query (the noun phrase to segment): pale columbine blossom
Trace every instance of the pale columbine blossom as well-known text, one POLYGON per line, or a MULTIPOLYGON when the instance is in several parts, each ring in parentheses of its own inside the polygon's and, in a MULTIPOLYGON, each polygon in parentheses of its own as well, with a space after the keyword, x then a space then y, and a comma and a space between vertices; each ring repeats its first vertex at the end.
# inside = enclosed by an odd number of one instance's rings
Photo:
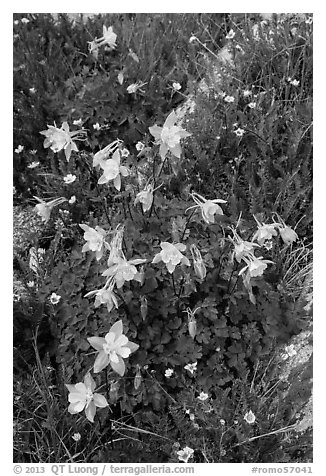
POLYGON ((35 161, 34 161, 27 166, 30 170, 31 169, 36 168, 40 163, 41 162, 35 161))
POLYGON ((172 376, 174 372, 174 370, 169 368, 170 369, 166 369, 165 372, 165 374, 164 374, 166 378, 168 378, 172 376))
MULTIPOLYGON (((106 399, 103 395, 94 392, 96 386, 95 382, 88 372, 84 378, 84 383, 81 382, 74 385, 66 384, 66 386, 69 391, 68 400, 70 404, 68 408, 69 413, 74 414, 79 413, 85 409, 86 418, 91 422, 94 422, 94 418, 96 413, 96 407, 100 408, 104 408, 108 406, 108 403, 106 399)), ((75 442, 80 440, 80 435, 75 433, 74 438, 75 442)))
POLYGON ((146 259, 135 259, 127 261, 125 257, 120 257, 118 256, 111 259, 109 257, 110 265, 108 269, 102 273, 102 276, 106 276, 115 281, 117 288, 120 289, 124 285, 125 281, 137 280, 137 281, 141 282, 141 278, 137 269, 136 265, 142 264, 146 262, 146 259))
POLYGON ((203 392, 201 392, 199 396, 196 398, 199 399, 201 401, 206 401, 209 397, 209 395, 207 393, 203 392))
POLYGON ((238 234, 234 228, 231 228, 233 233, 233 238, 229 238, 232 243, 233 243, 234 247, 234 251, 232 256, 232 260, 235 257, 238 263, 245 257, 253 255, 255 247, 261 246, 256 243, 246 241, 241 238, 238 234))
POLYGON ((15 149, 15 153, 19 154, 24 150, 24 146, 20 145, 17 145, 19 146, 15 149))
POLYGON ((193 457, 194 451, 193 449, 187 446, 186 446, 181 450, 177 451, 178 458, 179 460, 184 462, 187 463, 189 459, 193 457))
POLYGON ((74 195, 72 196, 71 197, 68 202, 70 204, 74 204, 76 201, 76 196, 74 195))
POLYGON ((249 424, 253 424, 255 422, 256 418, 253 412, 251 410, 244 415, 244 420, 249 424))
POLYGON ((145 91, 141 88, 147 84, 147 82, 143 83, 140 81, 135 82, 137 83, 133 83, 126 88, 128 94, 135 94, 139 91, 143 93, 145 93, 145 91))
POLYGON ((75 181, 77 177, 76 176, 72 174, 69 174, 65 176, 64 179, 63 179, 66 184, 70 184, 74 182, 75 181))
POLYGON ((67 162, 70 158, 72 150, 78 152, 78 148, 73 140, 84 140, 83 136, 87 133, 84 130, 70 131, 69 126, 67 122, 63 122, 63 123, 60 129, 55 126, 48 125, 48 130, 41 131, 40 133, 46 137, 43 144, 45 149, 49 147, 56 153, 62 150, 64 150, 67 162))
POLYGON ((235 100, 236 99, 232 96, 225 95, 227 96, 224 97, 224 101, 228 103, 233 103, 235 100))
POLYGON ((182 88, 181 87, 180 83, 177 82, 173 82, 172 87, 174 91, 178 91, 182 88))
POLYGON ((58 304, 61 299, 61 296, 56 294, 57 293, 52 293, 49 299, 50 299, 51 304, 55 305, 58 304))
POLYGON ((85 224, 78 225, 85 231, 84 238, 87 242, 82 248, 82 252, 94 251, 96 255, 96 259, 99 260, 102 258, 104 252, 105 244, 106 231, 101 228, 102 227, 96 226, 95 229, 85 224))
POLYGON ((298 239, 298 235, 297 234, 292 228, 285 224, 284 220, 280 217, 278 215, 278 218, 281 223, 277 225, 278 230, 282 239, 286 246, 290 245, 298 239))
POLYGON ((235 37, 235 33, 233 29, 231 29, 228 33, 225 38, 228 39, 233 39, 235 37))
POLYGON ((187 257, 186 257, 180 252, 184 252, 187 246, 181 243, 171 244, 167 242, 161 242, 160 246, 161 246, 162 250, 160 253, 156 254, 152 262, 153 263, 157 263, 163 261, 166 265, 169 273, 173 273, 175 269, 176 265, 181 264, 188 266, 190 266, 190 262, 187 257))
POLYGON ((163 185, 163 184, 160 185, 154 189, 152 184, 147 184, 142 191, 141 191, 137 194, 134 203, 135 206, 138 202, 142 204, 142 208, 144 213, 150 210, 151 207, 153 202, 153 195, 155 191, 163 185))
POLYGON ((192 135, 187 132, 180 126, 175 124, 178 122, 178 117, 173 109, 165 121, 162 127, 155 125, 149 128, 150 133, 155 137, 156 143, 160 145, 159 152, 163 161, 168 151, 170 151, 174 157, 180 158, 182 150, 181 151, 180 139, 188 137, 192 135))
POLYGON ((247 269, 247 274, 248 278, 261 276, 267 267, 268 263, 275 263, 272 261, 263 259, 263 257, 257 257, 253 255, 248 255, 241 258, 248 264, 239 272, 239 276, 242 275, 247 269))
POLYGON ((106 159, 117 150, 122 142, 122 141, 118 139, 107 145, 104 149, 102 149, 95 154, 93 158, 93 167, 96 167, 101 166, 103 169, 103 163, 104 165, 106 159))
POLYGON ((114 287, 114 281, 110 282, 108 281, 102 289, 96 290, 90 292, 85 295, 85 297, 95 296, 95 301, 94 305, 96 309, 98 307, 104 303, 107 307, 109 314, 113 308, 114 306, 117 310, 118 308, 118 301, 116 296, 113 291, 114 287))
POLYGON ((145 146, 142 142, 138 141, 135 147, 136 147, 136 150, 141 152, 145 147, 145 146))
POLYGON ((136 351, 139 347, 139 345, 131 342, 128 339, 123 333, 123 327, 122 320, 119 320, 112 326, 110 330, 105 336, 105 338, 99 337, 91 337, 86 340, 99 352, 94 363, 94 372, 98 373, 110 364, 113 370, 121 376, 123 376, 125 372, 125 364, 123 359, 128 358, 132 352, 136 351))
POLYGON ((104 24, 103 26, 103 36, 100 38, 95 40, 98 46, 102 46, 106 45, 107 46, 111 49, 115 49, 116 45, 116 40, 117 36, 114 32, 112 26, 111 26, 107 28, 104 24))
POLYGON ((116 149, 111 158, 105 161, 100 162, 100 165, 103 170, 103 174, 98 181, 99 184, 103 184, 107 183, 112 180, 115 188, 120 192, 121 186, 121 174, 124 178, 129 175, 129 171, 127 167, 120 165, 121 153, 119 149, 116 149))
POLYGON ((39 201, 39 203, 35 206, 35 210, 45 223, 47 223, 50 218, 51 213, 53 208, 68 200, 66 198, 62 197, 46 202, 38 197, 34 196, 35 199, 39 201))
POLYGON ((187 364, 187 365, 183 367, 187 370, 193 375, 194 373, 197 369, 197 362, 195 362, 193 363, 187 364))
POLYGON ((236 128, 238 129, 234 130, 234 132, 238 137, 242 137, 245 132, 246 131, 241 128, 236 128))
POLYGON ((281 226, 281 224, 279 223, 275 223, 275 222, 271 224, 260 223, 258 219, 254 216, 254 218, 258 226, 258 228, 254 235, 252 239, 252 241, 257 241, 259 245, 263 245, 265 240, 271 240, 273 236, 277 236, 277 231, 274 229, 281 226))
POLYGON ((227 203, 225 200, 219 199, 208 200, 203 197, 194 191, 191 196, 196 203, 194 206, 188 207, 186 211, 193 208, 199 207, 201 211, 202 217, 207 224, 214 223, 215 219, 214 216, 217 212, 218 215, 223 215, 223 210, 217 203, 227 203))
POLYGON ((202 280, 205 279, 207 271, 206 272, 206 267, 202 258, 201 254, 199 250, 195 244, 190 245, 190 250, 192 255, 195 273, 198 278, 202 280))

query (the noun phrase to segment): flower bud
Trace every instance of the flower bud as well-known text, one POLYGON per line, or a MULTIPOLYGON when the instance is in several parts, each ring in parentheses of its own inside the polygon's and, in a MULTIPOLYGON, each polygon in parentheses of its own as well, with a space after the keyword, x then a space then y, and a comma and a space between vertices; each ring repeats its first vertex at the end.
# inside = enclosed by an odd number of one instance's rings
POLYGON ((116 405, 118 398, 119 383, 117 381, 113 381, 110 386, 109 394, 111 403, 116 405))
POLYGON ((196 335, 197 330, 197 326, 196 319, 194 318, 190 318, 188 322, 188 329, 190 336, 194 339, 196 335))
POLYGON ((148 302, 146 296, 141 296, 141 302, 140 311, 143 321, 145 321, 147 315, 148 309, 148 302))
POLYGON ((138 390, 141 384, 142 380, 141 372, 140 371, 140 367, 141 366, 137 365, 137 371, 136 375, 134 379, 134 386, 135 390, 138 390))

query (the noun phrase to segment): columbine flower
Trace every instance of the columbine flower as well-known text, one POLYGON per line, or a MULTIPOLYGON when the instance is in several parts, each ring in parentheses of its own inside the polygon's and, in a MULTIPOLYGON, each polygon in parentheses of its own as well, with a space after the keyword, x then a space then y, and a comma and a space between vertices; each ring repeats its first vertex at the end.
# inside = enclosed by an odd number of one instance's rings
POLYGON ((28 167, 28 168, 32 169, 37 167, 40 163, 41 162, 34 161, 26 167, 28 167))
POLYGON ((24 150, 24 146, 20 145, 17 145, 19 146, 15 149, 15 153, 19 154, 24 150))
POLYGON ((138 272, 135 266, 146 262, 146 259, 135 259, 127 261, 125 257, 120 257, 118 256, 111 259, 109 257, 110 266, 107 270, 102 273, 102 276, 107 276, 115 281, 117 288, 120 289, 126 281, 136 280, 141 282, 141 277, 138 272))
POLYGON ((105 286, 101 289, 92 291, 86 294, 85 297, 89 297, 95 295, 95 308, 99 307, 102 303, 107 305, 108 312, 110 313, 114 306, 117 310, 118 308, 118 303, 117 298, 113 291, 114 286, 114 282, 107 282, 105 286))
POLYGON ((268 260, 264 260, 263 257, 257 257, 253 255, 244 257, 243 256, 243 260, 248 264, 239 272, 239 276, 244 273, 245 270, 247 270, 247 276, 249 280, 250 278, 251 277, 256 277, 261 276, 266 268, 268 263, 275 263, 272 261, 268 260))
POLYGON ((188 208, 186 211, 192 208, 200 207, 203 219, 207 224, 214 223, 215 219, 214 216, 216 213, 223 216, 223 211, 221 207, 216 204, 221 203, 227 203, 225 200, 219 199, 208 200, 203 197, 194 191, 191 196, 197 205, 188 208))
POLYGON ((245 132, 246 131, 240 128, 237 128, 234 132, 238 137, 242 137, 245 132))
POLYGON ((232 228, 233 234, 233 238, 230 237, 230 240, 233 244, 235 249, 234 250, 232 259, 233 259, 234 255, 238 263, 245 257, 252 256, 254 252, 254 248, 261 246, 256 243, 245 241, 240 237, 234 228, 232 228))
POLYGON ((51 304, 55 305, 58 304, 61 299, 61 296, 56 294, 57 293, 52 293, 49 299, 50 299, 51 304))
POLYGON ((286 225, 282 218, 278 216, 279 220, 280 220, 281 224, 276 224, 280 234, 283 241, 287 246, 291 244, 297 240, 298 236, 294 230, 290 227, 286 225))
MULTIPOLYGON (((86 416, 89 421, 94 422, 94 418, 96 413, 96 407, 103 408, 107 407, 108 405, 106 398, 102 395, 94 392, 96 385, 93 379, 89 373, 87 373, 84 379, 84 383, 81 382, 74 385, 66 384, 66 386, 69 391, 68 400, 70 404, 68 408, 69 413, 74 414, 79 413, 85 409, 86 416)), ((79 441, 80 436, 78 433, 79 437, 75 435, 74 436, 75 441, 79 441)))
POLYGON ((139 82, 133 83, 126 88, 128 94, 134 94, 138 92, 136 91, 139 91, 143 93, 145 93, 146 92, 142 89, 141 88, 148 83, 144 82, 146 83, 142 83, 141 81, 137 81, 139 82))
POLYGON ((276 233, 275 227, 280 227, 281 225, 280 223, 276 223, 270 224, 260 223, 254 215, 254 217, 258 225, 258 229, 255 233, 252 239, 252 241, 257 241, 259 245, 263 245, 265 240, 271 240, 273 236, 277 236, 277 231, 276 233))
POLYGON ((138 202, 142 204, 143 211, 144 213, 148 211, 151 207, 153 202, 153 195, 155 191, 163 185, 164 184, 162 184, 154 189, 152 184, 147 184, 143 190, 138 193, 135 199, 134 204, 135 206, 138 202))
POLYGON ((100 184, 108 183, 111 180, 113 180, 114 187, 120 192, 121 186, 121 175, 125 177, 129 175, 129 170, 124 166, 120 165, 120 152, 117 148, 113 154, 111 159, 101 162, 100 164, 103 170, 103 174, 100 178, 98 182, 100 184))
POLYGON ((64 150, 67 162, 70 158, 72 151, 79 151, 73 139, 78 140, 83 140, 81 136, 87 133, 84 130, 70 131, 69 126, 67 122, 63 122, 63 123, 60 129, 54 126, 48 126, 48 130, 43 131, 39 132, 47 138, 44 141, 44 149, 49 147, 56 153, 62 150, 64 150))
POLYGON ((161 242, 160 246, 161 246, 162 250, 160 253, 156 254, 152 262, 153 263, 157 263, 163 261, 166 265, 169 273, 173 273, 177 264, 182 264, 190 267, 190 263, 187 257, 186 257, 180 252, 186 250, 186 245, 181 243, 171 244, 167 242, 161 242))
POLYGON ((76 201, 76 196, 75 195, 71 197, 68 202, 70 204, 74 204, 76 201))
POLYGON ((203 261, 201 254, 199 250, 195 244, 190 245, 190 250, 192 255, 195 273, 199 279, 203 280, 206 276, 206 267, 203 261))
POLYGON ((118 320, 111 328, 104 338, 98 337, 91 337, 87 339, 88 341, 99 353, 96 358, 94 365, 94 372, 98 373, 110 364, 113 370, 121 376, 123 376, 125 372, 125 364, 123 359, 128 358, 132 352, 136 351, 139 347, 139 345, 131 342, 128 339, 123 333, 123 329, 122 320, 118 320))
POLYGON ((89 52, 93 55, 96 60, 98 59, 99 50, 99 46, 96 42, 96 40, 92 41, 88 41, 88 46, 89 52))
POLYGON ((78 225, 85 231, 84 238, 87 242, 82 248, 82 252, 94 251, 96 255, 96 259, 99 260, 102 258, 104 252, 105 242, 106 231, 101 228, 102 227, 96 226, 95 229, 83 224, 78 225))
POLYGON ((201 392, 199 396, 196 398, 202 401, 206 401, 209 397, 209 395, 207 393, 203 392, 201 392))
POLYGON ((224 101, 228 103, 233 103, 235 100, 236 99, 232 96, 225 95, 227 96, 224 97, 224 101))
POLYGON ((72 437, 73 440, 77 442, 81 440, 81 436, 80 433, 74 433, 74 435, 72 437))
POLYGON ((63 179, 66 184, 70 184, 74 182, 75 181, 77 177, 75 175, 69 174, 68 175, 63 178, 65 179, 63 179))
POLYGON ((249 424, 253 424, 255 422, 256 418, 253 412, 251 410, 244 415, 244 420, 249 424))
POLYGON ((250 102, 248 105, 248 107, 252 109, 256 108, 257 104, 256 102, 250 102))
POLYGON ((104 24, 103 27, 103 36, 100 38, 95 40, 98 46, 101 46, 106 45, 113 50, 116 46, 116 40, 117 36, 113 31, 113 30, 112 26, 111 26, 107 28, 104 24))
POLYGON ((182 88, 181 87, 180 83, 177 82, 173 82, 172 87, 174 91, 178 91, 182 88))
POLYGON ((172 111, 167 118, 164 123, 162 128, 156 125, 149 127, 150 133, 155 137, 156 143, 160 144, 160 148, 159 152, 163 161, 168 151, 170 151, 175 157, 180 158, 182 150, 181 151, 180 139, 188 137, 192 135, 187 132, 181 127, 177 125, 178 117, 174 111, 172 111))
POLYGON ((193 375, 194 373, 197 369, 197 362, 191 364, 187 364, 186 366, 183 367, 187 370, 193 375))
POLYGON ((106 159, 117 149, 122 141, 118 139, 107 145, 104 149, 102 149, 95 154, 93 160, 93 167, 101 166, 103 169, 103 163, 104 165, 106 159))
POLYGON ((135 145, 137 151, 142 151, 145 147, 145 146, 142 142, 138 141, 136 145, 136 147, 135 145))
POLYGON ((166 377, 168 378, 172 376, 174 372, 174 370, 169 368, 170 369, 166 369, 165 371, 165 375, 164 373, 165 377, 166 377))
POLYGON ((100 127, 99 123, 95 123, 97 124, 93 124, 93 127, 94 129, 99 131, 101 129, 101 125, 100 127))
POLYGON ((225 38, 228 39, 232 39, 235 37, 235 33, 232 28, 228 33, 225 38))
POLYGON ((50 218, 51 213, 53 208, 58 205, 59 205, 64 202, 68 200, 67 199, 63 197, 58 198, 48 202, 45 202, 44 200, 37 198, 39 197, 34 196, 34 198, 40 202, 40 203, 35 206, 36 211, 41 217, 44 222, 47 223, 50 218))
POLYGON ((194 452, 195 451, 191 448, 187 446, 181 450, 177 451, 178 458, 179 460, 184 462, 187 463, 189 459, 193 456, 194 452))
POLYGON ((82 118, 77 119, 79 120, 74 120, 73 123, 73 125, 79 125, 77 126, 82 125, 82 118))

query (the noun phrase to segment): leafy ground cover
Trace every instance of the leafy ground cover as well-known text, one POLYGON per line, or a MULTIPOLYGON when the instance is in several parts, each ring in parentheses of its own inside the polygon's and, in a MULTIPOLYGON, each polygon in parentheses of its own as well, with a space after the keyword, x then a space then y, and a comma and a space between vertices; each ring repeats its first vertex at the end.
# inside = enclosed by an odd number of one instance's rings
MULTIPOLYGON (((290 381, 282 373, 283 362, 296 356, 290 340, 310 328, 312 253, 312 16, 308 14, 286 14, 265 19, 258 14, 111 14, 71 19, 67 15, 23 14, 14 16, 14 286, 14 456, 16 462, 307 462, 312 460, 311 427, 299 425, 298 405, 293 413, 291 398, 283 398, 290 381)), ((310 366, 303 379, 310 382, 310 366)))

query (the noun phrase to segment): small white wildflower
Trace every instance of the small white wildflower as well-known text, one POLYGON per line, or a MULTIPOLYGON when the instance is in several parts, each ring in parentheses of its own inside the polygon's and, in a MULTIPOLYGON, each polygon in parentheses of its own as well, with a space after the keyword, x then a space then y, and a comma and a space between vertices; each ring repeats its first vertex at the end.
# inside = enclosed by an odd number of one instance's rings
POLYGON ((70 204, 74 204, 76 201, 76 196, 74 195, 69 199, 68 203, 70 204))
POLYGON ((199 399, 201 401, 206 401, 209 397, 209 395, 207 393, 203 392, 201 392, 199 396, 196 398, 199 399))
POLYGON ((193 375, 194 373, 197 369, 197 362, 189 364, 183 367, 187 370, 193 375))
POLYGON ((300 81, 295 79, 291 81, 290 84, 295 87, 299 86, 300 82, 300 81))
POLYGON ((223 426, 225 426, 226 423, 224 419, 220 419, 220 424, 223 426))
POLYGON ((100 127, 99 123, 95 123, 97 124, 93 124, 93 129, 94 129, 98 131, 101 129, 101 125, 100 127))
POLYGON ((24 17, 24 18, 21 19, 21 22, 25 24, 29 23, 30 21, 30 20, 24 17))
POLYGON ((235 100, 236 99, 232 96, 225 96, 224 99, 225 102, 229 103, 233 103, 235 100))
POLYGON ((78 119, 73 121, 73 125, 77 125, 78 126, 82 125, 82 118, 80 118, 78 119))
POLYGON ((245 90, 244 89, 243 94, 244 97, 248 97, 253 93, 249 90, 245 90))
POLYGON ((57 293, 52 293, 49 299, 50 299, 51 304, 55 305, 58 304, 61 299, 61 296, 56 294, 57 293))
POLYGON ((225 38, 228 39, 233 39, 235 37, 235 33, 233 29, 231 29, 228 33, 225 38))
POLYGON ((15 149, 15 153, 19 154, 24 150, 24 146, 20 145, 17 145, 19 146, 15 149))
POLYGON ((305 22, 306 24, 310 24, 309 25, 313 23, 313 17, 308 17, 306 21, 305 22))
POLYGON ((249 424, 253 424, 255 422, 256 418, 253 412, 251 410, 244 415, 244 420, 249 424))
POLYGON ((80 433, 74 433, 74 435, 72 437, 73 440, 77 442, 80 441, 81 437, 80 433))
POLYGON ((35 282, 33 281, 28 281, 27 284, 28 287, 31 288, 35 286, 35 282))
POLYGON ((145 146, 142 142, 138 141, 136 145, 136 147, 135 145, 137 151, 142 151, 145 147, 145 146))
POLYGON ((191 448, 187 446, 182 449, 183 450, 177 451, 178 458, 179 460, 184 462, 187 463, 189 459, 193 456, 194 452, 195 451, 191 448))
POLYGON ((249 108, 253 109, 256 108, 257 104, 256 102, 251 102, 248 104, 249 108))
POLYGON ((178 91, 182 88, 181 87, 180 83, 177 82, 173 82, 172 87, 174 91, 178 91))
POLYGON ((148 83, 144 82, 146 83, 142 83, 139 81, 135 83, 133 83, 126 88, 128 94, 135 94, 138 90, 143 93, 145 93, 145 91, 141 88, 148 83))
POLYGON ((243 129, 239 128, 237 128, 234 132, 238 137, 242 137, 245 132, 243 129))
POLYGON ((174 371, 175 370, 168 368, 170 369, 165 370, 165 377, 169 378, 170 377, 173 375, 174 371))
POLYGON ((66 184, 70 184, 74 182, 75 181, 77 177, 75 175, 69 174, 65 176, 64 179, 63 179, 66 184))
POLYGON ((18 25, 19 24, 19 20, 15 20, 13 23, 15 24, 13 25, 18 25))
POLYGON ((189 43, 192 43, 197 40, 197 37, 193 35, 192 35, 189 40, 189 43))
POLYGON ((288 356, 291 357, 295 356, 297 353, 297 351, 295 349, 293 343, 292 345, 285 347, 285 350, 288 356))
POLYGON ((127 148, 123 148, 121 151, 121 157, 128 157, 130 154, 129 150, 127 148))
POLYGON ((29 88, 29 90, 31 94, 35 94, 36 92, 36 88, 32 87, 34 88, 29 88))
POLYGON ((30 170, 31 169, 36 168, 40 163, 41 162, 35 161, 34 161, 27 166, 30 170))
POLYGON ((37 152, 37 150, 35 149, 31 150, 30 149, 30 154, 35 155, 37 152))

